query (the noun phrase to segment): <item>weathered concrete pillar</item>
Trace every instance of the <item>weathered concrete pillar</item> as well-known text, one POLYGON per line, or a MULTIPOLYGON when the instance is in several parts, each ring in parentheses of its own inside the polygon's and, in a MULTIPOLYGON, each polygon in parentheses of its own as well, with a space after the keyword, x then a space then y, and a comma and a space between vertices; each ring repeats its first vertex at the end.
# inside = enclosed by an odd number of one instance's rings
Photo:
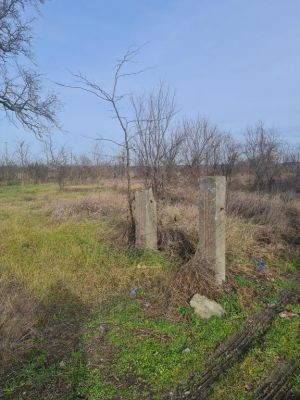
POLYGON ((199 248, 201 256, 208 260, 208 266, 213 270, 217 284, 222 284, 225 280, 225 206, 226 180, 224 176, 208 176, 200 178, 199 185, 200 196, 199 209, 199 248))
POLYGON ((135 219, 135 228, 136 246, 142 248, 154 249, 155 251, 157 248, 157 221, 156 202, 153 195, 152 188, 145 190, 135 192, 135 205, 134 209, 135 219))

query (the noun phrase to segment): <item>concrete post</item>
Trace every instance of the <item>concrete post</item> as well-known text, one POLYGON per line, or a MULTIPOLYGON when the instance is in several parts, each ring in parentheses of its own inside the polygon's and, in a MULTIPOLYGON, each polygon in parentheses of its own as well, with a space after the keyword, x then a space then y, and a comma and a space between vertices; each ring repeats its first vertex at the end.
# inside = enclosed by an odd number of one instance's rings
POLYGON ((152 188, 145 190, 135 192, 135 205, 134 209, 135 219, 135 228, 136 246, 140 248, 144 248, 156 250, 157 248, 157 221, 156 202, 153 195, 152 188))
POLYGON ((226 180, 224 176, 208 176, 200 178, 199 185, 200 196, 199 209, 199 245, 200 255, 208 261, 208 265, 213 271, 217 285, 225 281, 225 206, 226 180))

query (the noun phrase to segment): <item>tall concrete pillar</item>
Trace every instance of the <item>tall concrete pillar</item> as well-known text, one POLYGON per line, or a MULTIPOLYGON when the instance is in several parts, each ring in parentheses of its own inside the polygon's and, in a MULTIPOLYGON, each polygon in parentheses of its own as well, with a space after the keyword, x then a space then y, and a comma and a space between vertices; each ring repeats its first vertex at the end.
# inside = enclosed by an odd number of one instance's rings
POLYGON ((226 180, 224 176, 208 176, 200 178, 199 184, 200 199, 199 206, 199 248, 201 257, 202 257, 208 261, 207 266, 213 270, 215 278, 217 284, 222 284, 225 280, 225 206, 226 184, 226 180))
POLYGON ((135 192, 135 204, 134 208, 135 222, 135 228, 136 246, 140 248, 146 248, 156 250, 157 248, 157 221, 156 202, 153 195, 152 188, 149 189, 135 192))

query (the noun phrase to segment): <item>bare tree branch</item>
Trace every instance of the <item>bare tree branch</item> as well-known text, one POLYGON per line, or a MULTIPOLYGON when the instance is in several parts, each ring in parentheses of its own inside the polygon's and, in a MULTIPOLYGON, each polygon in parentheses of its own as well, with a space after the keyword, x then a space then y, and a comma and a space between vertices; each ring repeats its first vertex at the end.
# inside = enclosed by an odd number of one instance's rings
POLYGON ((118 94, 118 84, 123 77, 135 76, 143 72, 144 70, 129 72, 123 72, 125 67, 129 64, 133 63, 140 51, 140 47, 132 47, 127 50, 123 56, 123 57, 118 60, 114 68, 112 83, 112 87, 110 91, 103 88, 103 86, 88 78, 80 72, 78 73, 72 73, 72 77, 76 79, 76 85, 70 85, 62 83, 57 83, 61 86, 77 90, 81 90, 95 96, 100 100, 109 103, 111 106, 115 117, 122 131, 124 139, 124 144, 121 144, 109 138, 98 138, 98 140, 104 140, 109 141, 119 146, 124 148, 126 155, 126 166, 127 188, 127 197, 129 217, 131 228, 130 240, 133 241, 134 237, 134 227, 133 204, 131 189, 130 162, 130 152, 132 149, 130 145, 130 131, 129 127, 130 123, 126 117, 122 116, 119 106, 119 102, 127 96, 127 94, 118 94))
POLYGON ((56 95, 50 94, 45 97, 42 96, 41 75, 24 67, 19 66, 18 59, 23 56, 32 59, 31 47, 32 37, 31 26, 34 19, 24 20, 23 15, 30 5, 38 9, 39 4, 43 3, 43 0, 6 0, 0 2, 0 108, 12 123, 19 123, 26 129, 34 132, 36 136, 41 137, 44 133, 48 132, 54 127, 59 128, 57 121, 57 113, 59 109, 59 103, 56 95))

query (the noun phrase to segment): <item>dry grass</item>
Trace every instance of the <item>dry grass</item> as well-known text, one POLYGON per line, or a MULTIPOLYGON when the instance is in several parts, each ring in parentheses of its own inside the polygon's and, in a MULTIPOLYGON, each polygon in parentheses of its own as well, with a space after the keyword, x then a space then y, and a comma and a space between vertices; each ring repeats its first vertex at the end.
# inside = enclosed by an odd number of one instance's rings
POLYGON ((190 260, 193 255, 194 255, 196 247, 189 235, 179 228, 166 227, 158 226, 158 248, 166 253, 170 258, 175 259, 180 259, 186 261, 190 260))
POLYGON ((271 244, 278 249, 283 250, 286 254, 295 253, 295 246, 300 245, 300 201, 298 195, 272 196, 255 193, 232 192, 228 194, 227 210, 228 214, 248 221, 257 226, 261 227, 256 236, 256 240, 267 245, 271 244))
POLYGON ((20 358, 31 348, 34 336, 35 336, 35 329, 38 322, 36 312, 38 304, 34 298, 26 294, 20 285, 16 285, 12 283, 8 283, 1 279, 0 282, 1 289, 0 304, 0 376, 4 369, 8 369, 14 358, 20 358))
MULTIPOLYGON (((299 199, 295 196, 290 197, 274 196, 237 192, 229 192, 228 199, 228 209, 226 221, 226 238, 227 280, 231 282, 231 276, 239 274, 251 276, 255 279, 262 279, 257 274, 256 259, 263 259, 268 267, 262 276, 267 280, 272 280, 289 270, 289 258, 293 258, 298 253, 295 245, 300 236, 299 218, 300 214, 299 199), (273 268, 274 264, 280 259, 281 268, 273 268)), ((172 198, 159 203, 159 218, 161 225, 161 232, 166 232, 163 238, 163 249, 169 253, 181 256, 182 260, 188 260, 194 253, 190 248, 196 248, 198 240, 198 219, 197 190, 189 188, 183 191, 181 186, 177 197, 180 201, 174 202, 176 188, 172 188, 172 198), (182 242, 186 242, 187 254, 182 251, 182 242), (184 239, 180 239, 180 232, 184 239), (172 229, 176 234, 172 235, 172 229)), ((185 272, 185 276, 187 280, 191 269, 191 279, 195 280, 194 265, 187 264, 185 272)))
MULTIPOLYGON (((112 190, 121 193, 126 193, 127 189, 127 181, 125 177, 122 179, 123 178, 109 179, 103 179, 100 184, 101 189, 107 191, 108 189, 108 191, 112 190)), ((143 181, 140 179, 134 178, 134 180, 132 176, 131 184, 132 190, 139 190, 144 187, 143 186, 143 181)))
POLYGON ((169 201, 171 204, 178 203, 197 204, 198 200, 198 195, 196 187, 187 182, 186 180, 181 177, 176 180, 176 184, 170 184, 167 189, 166 193, 166 197, 169 201))
MULTIPOLYGON (((159 222, 163 227, 177 228, 181 229, 191 236, 194 236, 198 229, 198 225, 199 215, 198 210, 197 203, 186 204, 182 202, 174 204, 166 201, 158 204, 158 216, 159 222)), ((196 241, 198 239, 195 237, 196 241)))
POLYGON ((300 199, 295 195, 271 195, 255 193, 235 192, 229 192, 227 202, 227 210, 230 214, 242 217, 255 223, 273 226, 278 225, 282 230, 286 229, 288 222, 286 217, 290 210, 299 210, 300 199))
POLYGON ((106 216, 119 215, 126 216, 126 196, 118 192, 118 194, 110 192, 101 192, 101 193, 73 199, 64 199, 54 200, 44 207, 46 212, 50 213, 51 217, 56 221, 72 218, 79 218, 100 219, 106 216))
POLYGON ((209 267, 209 261, 202 259, 201 255, 197 252, 186 264, 185 264, 167 279, 162 288, 163 292, 167 299, 168 308, 167 312, 167 316, 178 315, 175 309, 179 306, 189 306, 189 301, 196 292, 206 296, 211 299, 217 299, 218 294, 222 291, 222 287, 216 286, 212 271, 209 267))

